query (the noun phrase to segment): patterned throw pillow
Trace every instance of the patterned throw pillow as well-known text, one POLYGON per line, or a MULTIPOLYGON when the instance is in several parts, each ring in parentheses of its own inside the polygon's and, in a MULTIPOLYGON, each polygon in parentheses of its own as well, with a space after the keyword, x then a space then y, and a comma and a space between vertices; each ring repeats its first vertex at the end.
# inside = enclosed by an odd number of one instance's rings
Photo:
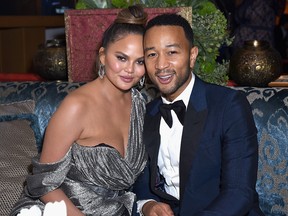
POLYGON ((23 101, 6 104, 0 104, 0 156, 0 200, 1 206, 0 211, 0 215, 9 215, 11 208, 18 199, 23 189, 25 179, 29 171, 29 167, 31 163, 31 158, 37 155, 38 151, 36 145, 35 135, 33 129, 37 128, 35 118, 33 113, 35 108, 34 100, 26 100, 28 101, 23 101))

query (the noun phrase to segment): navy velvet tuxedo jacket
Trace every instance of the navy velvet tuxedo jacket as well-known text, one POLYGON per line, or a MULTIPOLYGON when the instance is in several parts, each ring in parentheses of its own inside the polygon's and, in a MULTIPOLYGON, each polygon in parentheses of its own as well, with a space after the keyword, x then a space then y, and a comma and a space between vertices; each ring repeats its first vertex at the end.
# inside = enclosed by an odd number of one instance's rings
POLYGON ((245 96, 241 92, 224 87, 206 83, 196 77, 195 83, 191 94, 189 103, 185 117, 181 144, 179 169, 180 173, 180 201, 162 191, 158 185, 159 181, 159 173, 157 167, 157 160, 160 142, 159 126, 161 117, 159 111, 159 106, 162 102, 161 98, 157 98, 148 104, 144 124, 144 142, 148 155, 148 163, 143 173, 138 179, 134 187, 134 191, 137 195, 138 200, 151 198, 170 204, 176 215, 186 216, 195 215, 231 216, 234 215, 263 215, 258 204, 258 196, 255 187, 257 177, 258 155, 257 128, 256 129, 250 105, 245 96))

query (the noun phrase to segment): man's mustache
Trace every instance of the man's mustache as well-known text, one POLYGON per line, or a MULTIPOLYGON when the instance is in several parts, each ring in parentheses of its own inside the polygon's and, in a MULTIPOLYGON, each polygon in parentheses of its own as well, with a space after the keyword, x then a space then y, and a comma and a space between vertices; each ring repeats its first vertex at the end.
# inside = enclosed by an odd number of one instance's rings
POLYGON ((158 70, 160 69, 156 70, 155 75, 163 74, 161 75, 166 74, 172 74, 176 72, 172 69, 168 69, 158 70))

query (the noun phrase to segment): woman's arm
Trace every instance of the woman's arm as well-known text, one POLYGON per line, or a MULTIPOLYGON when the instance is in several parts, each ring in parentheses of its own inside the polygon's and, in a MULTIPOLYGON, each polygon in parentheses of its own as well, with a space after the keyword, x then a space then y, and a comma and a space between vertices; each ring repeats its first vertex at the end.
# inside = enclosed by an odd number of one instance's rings
MULTIPOLYGON (((74 142, 79 138, 83 129, 80 116, 82 115, 83 110, 83 106, 79 102, 78 97, 69 97, 69 96, 65 98, 60 106, 54 114, 48 124, 44 138, 43 147, 40 158, 40 163, 47 164, 58 162, 64 158, 74 142)), ((77 216, 84 215, 72 202, 61 189, 56 189, 49 192, 45 195, 40 198, 41 201, 45 203, 59 201, 64 200, 67 208, 67 215, 70 216, 70 215, 77 216)), ((65 178, 66 176, 62 177, 65 178)))

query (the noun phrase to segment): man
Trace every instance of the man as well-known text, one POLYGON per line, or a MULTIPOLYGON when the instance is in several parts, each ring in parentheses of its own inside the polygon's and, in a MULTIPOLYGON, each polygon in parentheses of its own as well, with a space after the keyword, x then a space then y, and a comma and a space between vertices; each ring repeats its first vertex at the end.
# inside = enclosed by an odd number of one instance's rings
POLYGON ((148 74, 151 80, 159 89, 162 97, 156 99, 147 105, 144 127, 144 140, 149 160, 146 170, 136 183, 134 189, 138 199, 138 212, 146 215, 179 215, 183 216, 198 215, 240 216, 245 215, 264 215, 258 205, 258 197, 255 187, 257 176, 258 151, 257 132, 249 104, 244 95, 237 91, 224 87, 206 83, 202 81, 192 72, 198 53, 198 48, 193 45, 193 32, 187 20, 176 14, 163 14, 151 20, 147 25, 144 40, 145 62, 148 74), (169 104, 181 100, 171 113, 163 104, 169 104), (167 123, 162 116, 165 110, 172 115, 167 123), (177 118, 176 111, 181 111, 184 103, 184 111, 177 118))

